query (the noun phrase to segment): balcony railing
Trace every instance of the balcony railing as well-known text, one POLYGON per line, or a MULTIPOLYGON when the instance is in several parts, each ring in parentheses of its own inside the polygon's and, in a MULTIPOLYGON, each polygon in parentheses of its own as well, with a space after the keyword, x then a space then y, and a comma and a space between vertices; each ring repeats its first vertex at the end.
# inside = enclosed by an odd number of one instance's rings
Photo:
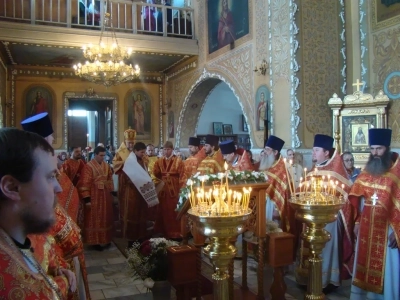
POLYGON ((0 0, 0 20, 26 23, 40 25, 68 27, 69 28, 94 29, 100 30, 104 19, 105 12, 110 12, 113 26, 116 31, 138 34, 147 34, 187 38, 194 39, 194 34, 193 9, 189 8, 176 7, 118 0, 110 1, 106 8, 105 1, 93 0, 0 0))

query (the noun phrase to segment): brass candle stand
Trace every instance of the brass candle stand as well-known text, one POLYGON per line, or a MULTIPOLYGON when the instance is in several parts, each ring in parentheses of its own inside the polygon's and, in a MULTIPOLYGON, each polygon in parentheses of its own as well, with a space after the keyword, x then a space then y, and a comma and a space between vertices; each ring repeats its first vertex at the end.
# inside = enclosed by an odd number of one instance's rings
POLYGON ((336 197, 336 185, 323 177, 315 175, 311 177, 309 181, 305 182, 300 185, 300 192, 296 193, 291 197, 290 204, 292 208, 296 210, 295 217, 306 225, 305 231, 301 234, 301 238, 309 245, 309 251, 310 255, 308 259, 308 281, 307 290, 304 299, 315 300, 326 299, 322 291, 322 260, 321 255, 326 243, 330 240, 331 236, 324 228, 328 223, 334 222, 337 218, 338 212, 345 203, 342 196, 336 197))
POLYGON ((192 220, 198 230, 205 236, 210 237, 210 244, 205 247, 203 251, 209 258, 215 268, 215 272, 212 276, 213 282, 213 292, 215 300, 222 300, 229 299, 229 295, 228 282, 229 276, 227 273, 229 266, 236 254, 236 249, 231 243, 231 239, 236 237, 244 231, 246 222, 250 216, 251 210, 247 208, 239 211, 219 214, 221 213, 202 212, 195 208, 193 208, 188 211, 189 216, 192 220))

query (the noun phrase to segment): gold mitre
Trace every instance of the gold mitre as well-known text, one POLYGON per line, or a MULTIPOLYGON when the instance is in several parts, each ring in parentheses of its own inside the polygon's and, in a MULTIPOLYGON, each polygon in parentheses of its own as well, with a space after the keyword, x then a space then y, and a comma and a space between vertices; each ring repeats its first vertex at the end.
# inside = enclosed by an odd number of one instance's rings
POLYGON ((124 133, 124 140, 130 142, 135 142, 136 133, 137 132, 129 127, 129 129, 125 130, 124 133))

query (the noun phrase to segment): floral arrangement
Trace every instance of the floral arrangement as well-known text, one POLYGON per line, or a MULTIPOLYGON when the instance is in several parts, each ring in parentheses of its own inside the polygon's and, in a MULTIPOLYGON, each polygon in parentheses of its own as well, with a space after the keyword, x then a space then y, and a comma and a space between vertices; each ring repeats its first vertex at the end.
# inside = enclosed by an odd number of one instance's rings
POLYGON ((179 211, 187 200, 191 190, 191 188, 201 187, 203 185, 210 186, 216 181, 225 181, 228 177, 228 184, 233 185, 243 183, 247 184, 252 183, 266 183, 266 176, 264 172, 248 171, 237 171, 231 170, 226 172, 228 173, 223 172, 215 174, 202 175, 198 172, 187 180, 185 187, 181 188, 180 193, 180 198, 177 207, 177 211, 179 211))
POLYGON ((168 268, 167 255, 167 248, 171 246, 177 246, 179 243, 163 238, 152 238, 141 243, 135 242, 131 248, 127 249, 127 263, 133 275, 134 279, 142 279, 146 287, 150 289, 154 286, 154 281, 162 281, 167 279, 168 268))

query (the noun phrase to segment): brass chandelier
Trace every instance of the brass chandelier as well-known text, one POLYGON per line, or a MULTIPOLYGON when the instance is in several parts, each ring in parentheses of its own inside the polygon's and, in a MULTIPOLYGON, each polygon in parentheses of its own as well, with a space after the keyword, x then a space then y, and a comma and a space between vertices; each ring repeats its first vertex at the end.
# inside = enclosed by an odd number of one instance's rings
POLYGON ((100 38, 98 46, 90 44, 82 47, 84 57, 88 60, 84 63, 79 63, 73 66, 75 74, 89 81, 107 86, 117 85, 126 82, 131 81, 140 75, 140 69, 138 65, 133 66, 124 62, 124 60, 127 60, 133 52, 131 48, 127 49, 119 46, 117 41, 116 36, 109 13, 105 14, 104 24, 102 25, 100 38), (111 43, 104 43, 103 40, 108 23, 110 23, 110 27, 111 43))

